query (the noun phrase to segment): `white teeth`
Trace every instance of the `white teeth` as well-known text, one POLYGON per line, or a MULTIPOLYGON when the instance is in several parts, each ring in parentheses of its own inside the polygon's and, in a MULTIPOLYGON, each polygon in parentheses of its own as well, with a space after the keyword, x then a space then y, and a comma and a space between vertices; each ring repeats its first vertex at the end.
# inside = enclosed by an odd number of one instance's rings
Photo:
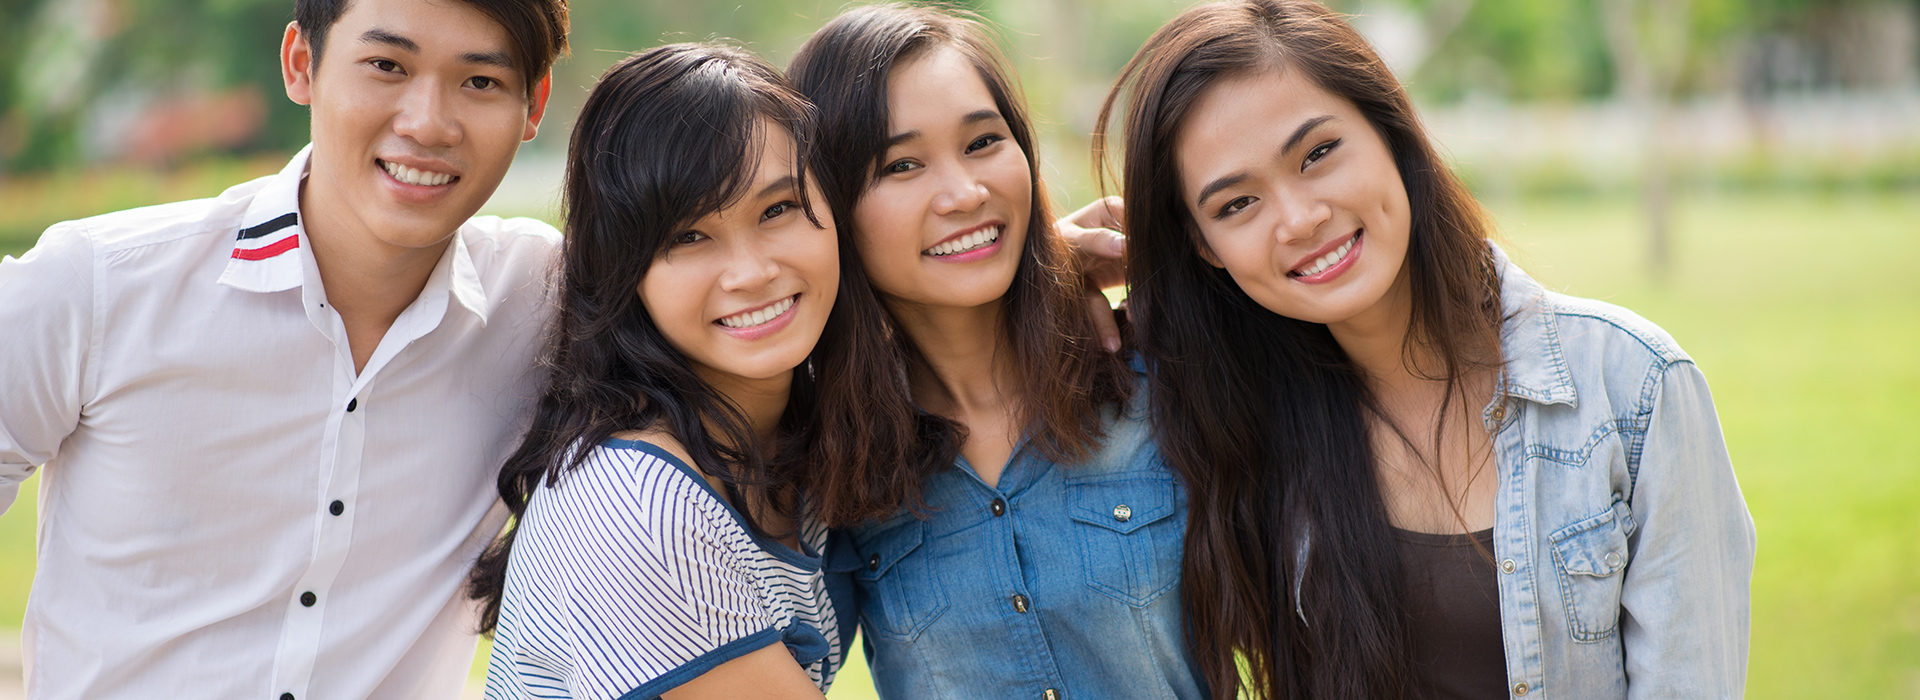
POLYGON ((927 249, 926 253, 935 256, 944 256, 969 251, 987 246, 996 242, 1003 228, 996 226, 972 233, 927 249))
POLYGON ((718 321, 723 325, 730 328, 748 328, 761 325, 768 322, 781 315, 793 305, 796 297, 790 296, 775 303, 757 310, 742 313, 722 318, 718 321))
POLYGON ((423 186, 437 186, 445 184, 454 179, 453 175, 418 169, 385 161, 381 162, 386 171, 397 180, 409 184, 423 186))
POLYGON ((1357 236, 1350 239, 1337 249, 1316 260, 1312 266, 1299 270, 1298 275, 1303 277, 1319 274, 1340 261, 1349 253, 1357 240, 1357 236))

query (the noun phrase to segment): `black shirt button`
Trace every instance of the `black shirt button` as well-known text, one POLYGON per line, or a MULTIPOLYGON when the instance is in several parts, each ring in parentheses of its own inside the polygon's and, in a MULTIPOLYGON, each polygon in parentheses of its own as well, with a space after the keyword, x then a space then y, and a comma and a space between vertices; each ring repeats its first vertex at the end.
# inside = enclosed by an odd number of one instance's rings
POLYGON ((300 601, 303 606, 310 607, 314 605, 317 601, 317 596, 312 592, 305 592, 300 596, 300 601))
POLYGON ((999 517, 1004 515, 1006 511, 1006 505, 1004 500, 996 498, 990 503, 990 510, 995 517, 999 517))
POLYGON ((868 564, 868 569, 871 571, 877 571, 879 564, 879 556, 875 554, 870 557, 868 564))
POLYGON ((338 516, 342 514, 345 508, 343 502, 339 500, 333 500, 330 504, 328 509, 331 515, 338 516))
POLYGON ((295 700, 295 696, 290 693, 283 693, 279 696, 279 700, 295 700))
POLYGON ((357 407, 357 396, 356 398, 350 399, 350 401, 346 408, 346 412, 350 413, 355 411, 357 407))

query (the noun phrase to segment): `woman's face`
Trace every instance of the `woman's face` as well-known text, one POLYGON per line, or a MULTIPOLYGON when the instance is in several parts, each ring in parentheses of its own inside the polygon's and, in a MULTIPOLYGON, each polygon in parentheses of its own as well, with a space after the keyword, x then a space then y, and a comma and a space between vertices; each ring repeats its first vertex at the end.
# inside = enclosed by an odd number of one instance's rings
POLYGON ((854 208, 855 244, 873 286, 888 300, 927 306, 972 307, 995 302, 1008 291, 1021 258, 1032 199, 1031 174, 1025 155, 973 64, 953 49, 936 48, 895 65, 889 76, 889 146, 876 179, 854 208))
MULTIPOLYGON (((824 227, 816 227, 799 205, 791 135, 765 120, 759 125, 764 136, 754 178, 741 199, 673 234, 666 249, 656 256, 637 290, 645 308, 669 343, 691 361, 697 374, 715 384, 727 383, 728 379, 760 380, 784 377, 805 360, 819 338, 836 297, 839 269, 835 232, 822 207, 814 209, 824 227)), ((810 201, 820 201, 817 191, 809 191, 810 201)))
POLYGON ((1223 268, 1252 299, 1274 313, 1313 323, 1339 324, 1381 308, 1401 276, 1410 231, 1410 208, 1403 182, 1384 140, 1353 104, 1318 87, 1296 70, 1280 69, 1219 80, 1204 91, 1175 135, 1175 153, 1182 198, 1201 232, 1200 255, 1212 265, 1223 268))

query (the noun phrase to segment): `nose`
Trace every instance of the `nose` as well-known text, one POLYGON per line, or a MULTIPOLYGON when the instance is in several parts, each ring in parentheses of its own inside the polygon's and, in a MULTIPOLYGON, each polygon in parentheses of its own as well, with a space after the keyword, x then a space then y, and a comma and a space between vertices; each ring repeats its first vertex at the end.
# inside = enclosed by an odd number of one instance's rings
POLYGON ((426 147, 444 147, 458 145, 463 135, 450 98, 438 81, 420 80, 413 83, 402 97, 394 123, 394 132, 426 147))
POLYGON ((1331 218, 1332 208, 1324 199, 1295 193, 1284 193, 1276 197, 1278 206, 1274 207, 1278 217, 1274 231, 1275 239, 1282 244, 1312 239, 1320 226, 1331 218))
POLYGON ((944 215, 969 212, 978 208, 986 202, 990 195, 984 183, 966 165, 956 165, 948 169, 950 173, 933 199, 934 212, 939 215, 944 215))
POLYGON ((776 278, 780 272, 780 265, 770 254, 770 249, 755 236, 743 236, 730 247, 729 258, 719 281, 723 290, 729 292, 748 292, 761 289, 776 278))

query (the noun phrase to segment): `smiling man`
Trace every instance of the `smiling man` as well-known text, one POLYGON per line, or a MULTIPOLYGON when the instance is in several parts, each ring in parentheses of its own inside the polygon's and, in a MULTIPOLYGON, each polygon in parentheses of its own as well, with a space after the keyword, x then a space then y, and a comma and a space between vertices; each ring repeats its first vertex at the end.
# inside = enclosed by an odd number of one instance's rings
POLYGON ((470 563, 503 524, 493 479, 536 391, 532 367, 548 312, 545 278, 559 235, 538 221, 471 218, 499 184, 521 142, 534 137, 546 104, 551 63, 565 50, 567 13, 563 0, 299 0, 280 55, 288 97, 311 108, 313 142, 276 175, 237 186, 217 197, 110 214, 54 226, 23 258, 0 260, 0 509, 12 504, 20 481, 44 464, 38 569, 23 631, 29 695, 36 699, 166 697, 260 699, 457 697, 472 657, 474 623, 459 591, 470 563))

